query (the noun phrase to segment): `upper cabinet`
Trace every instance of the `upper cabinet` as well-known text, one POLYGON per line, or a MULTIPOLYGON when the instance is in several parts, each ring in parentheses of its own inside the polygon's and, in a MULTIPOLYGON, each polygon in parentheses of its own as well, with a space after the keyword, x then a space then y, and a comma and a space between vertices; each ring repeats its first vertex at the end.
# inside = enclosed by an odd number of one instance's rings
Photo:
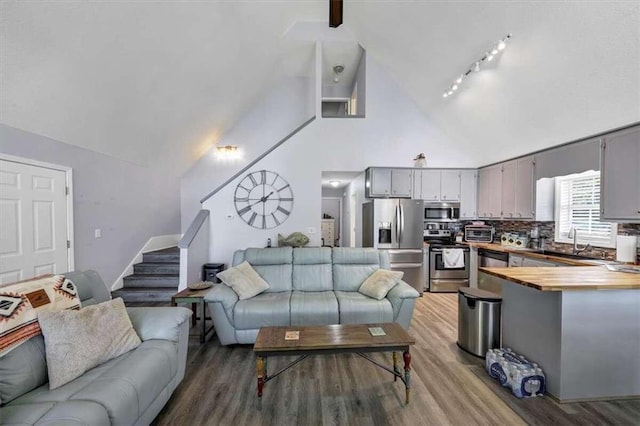
POLYGON ((477 216, 476 202, 477 190, 477 170, 462 170, 460 173, 460 219, 475 219, 477 216))
POLYGON ((501 216, 502 192, 502 165, 494 165, 480 170, 478 174, 478 217, 490 219, 499 219, 501 216))
POLYGON ((495 219, 534 219, 535 184, 534 180, 535 172, 535 163, 533 155, 481 169, 478 174, 478 216, 482 218, 495 219))
POLYGON ((601 144, 600 168, 601 172, 601 216, 602 220, 640 222, 640 126, 631 128, 605 135, 602 139, 601 144))
POLYGON ((366 170, 365 194, 367 198, 411 198, 413 169, 398 169, 373 167, 366 170))
POLYGON ((428 201, 453 202, 460 202, 461 178, 461 170, 438 170, 416 169, 414 172, 414 187, 413 198, 428 201))

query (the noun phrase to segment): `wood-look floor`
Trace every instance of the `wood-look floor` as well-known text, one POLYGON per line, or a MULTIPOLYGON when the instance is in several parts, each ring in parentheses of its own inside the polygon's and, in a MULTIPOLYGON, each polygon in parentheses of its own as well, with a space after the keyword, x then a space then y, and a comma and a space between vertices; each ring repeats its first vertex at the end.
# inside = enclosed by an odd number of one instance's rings
MULTIPOLYGON (((256 395, 255 360, 251 345, 221 346, 215 336, 200 346, 196 337, 191 338, 185 378, 154 423, 158 425, 394 425, 597 425, 608 424, 613 425, 640 424, 640 400, 633 400, 564 404, 558 404, 546 397, 518 400, 487 376, 483 368, 483 361, 465 353, 456 346, 457 332, 457 294, 426 294, 418 300, 409 332, 416 338, 416 344, 412 349, 412 400, 408 406, 404 406, 404 387, 401 381, 393 382, 392 375, 355 355, 316 356, 308 358, 266 384, 261 404, 256 395)), ((294 358, 278 357, 269 360, 269 371, 273 373, 294 358)), ((391 365, 391 354, 374 354, 375 359, 391 365)))

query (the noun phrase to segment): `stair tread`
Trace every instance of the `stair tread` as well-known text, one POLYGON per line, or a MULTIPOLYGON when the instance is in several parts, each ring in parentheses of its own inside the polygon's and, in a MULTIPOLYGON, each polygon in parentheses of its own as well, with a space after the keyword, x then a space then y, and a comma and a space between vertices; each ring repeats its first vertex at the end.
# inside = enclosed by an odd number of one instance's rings
POLYGON ((179 248, 174 246, 175 247, 171 247, 163 249, 147 252, 142 254, 162 254, 173 255, 181 253, 179 248))
POLYGON ((171 287, 133 287, 121 288, 112 292, 112 293, 123 292, 162 292, 177 291, 178 287, 176 285, 175 289, 171 287))
POLYGON ((139 278, 147 279, 160 278, 175 277, 179 277, 179 274, 134 274, 136 273, 129 275, 124 277, 124 279, 130 278, 133 279, 141 279, 139 278))

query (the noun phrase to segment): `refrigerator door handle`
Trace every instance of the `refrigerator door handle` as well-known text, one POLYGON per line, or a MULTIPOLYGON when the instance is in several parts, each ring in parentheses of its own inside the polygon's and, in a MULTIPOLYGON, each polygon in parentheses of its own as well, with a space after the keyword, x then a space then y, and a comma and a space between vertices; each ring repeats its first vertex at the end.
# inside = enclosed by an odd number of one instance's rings
POLYGON ((404 226, 404 220, 403 207, 400 203, 399 208, 399 224, 400 234, 398 239, 398 243, 402 245, 403 240, 404 226))
POLYGON ((395 211, 395 226, 396 240, 396 244, 399 244, 400 238, 400 206, 396 206, 395 211))

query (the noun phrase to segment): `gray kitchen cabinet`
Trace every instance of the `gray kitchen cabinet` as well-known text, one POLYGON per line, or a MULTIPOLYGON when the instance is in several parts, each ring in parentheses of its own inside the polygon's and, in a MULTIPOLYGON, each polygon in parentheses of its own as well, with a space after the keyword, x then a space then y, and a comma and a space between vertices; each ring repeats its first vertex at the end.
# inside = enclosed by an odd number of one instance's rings
POLYGON ((515 160, 511 160, 502 164, 501 195, 501 216, 507 219, 513 218, 515 216, 516 204, 516 186, 517 164, 515 160))
POLYGON ((414 195, 414 198, 429 201, 440 201, 441 171, 439 170, 415 170, 415 179, 417 186, 418 194, 414 195))
POLYGON ((516 160, 515 206, 514 217, 518 219, 531 219, 535 217, 535 163, 535 157, 529 156, 516 160))
POLYGON ((601 146, 600 166, 601 174, 601 192, 600 199, 602 220, 640 222, 640 125, 631 128, 605 135, 602 139, 601 146))
POLYGON ((460 202, 460 185, 461 179, 460 174, 460 170, 430 170, 423 169, 419 170, 415 170, 414 177, 413 198, 427 201, 460 202))
POLYGON ((447 202, 460 202, 461 193, 461 175, 459 170, 443 170, 441 173, 440 196, 440 201, 447 202))
POLYGON ((501 188, 502 184, 502 174, 501 165, 497 165, 489 168, 489 203, 488 207, 489 218, 500 219, 502 210, 501 204, 502 194, 501 188))
POLYGON ((523 265, 524 257, 510 253, 509 256, 509 267, 522 267, 523 265))
POLYGON ((412 183, 413 169, 399 169, 371 167, 366 170, 366 175, 365 194, 367 198, 411 198, 412 188, 412 183))
POLYGON ((474 170, 462 170, 460 173, 460 219, 474 219, 478 216, 477 213, 477 172, 474 170))
POLYGON ((489 168, 483 168, 478 171, 478 176, 477 211, 479 218, 489 218, 489 213, 490 185, 489 168))

